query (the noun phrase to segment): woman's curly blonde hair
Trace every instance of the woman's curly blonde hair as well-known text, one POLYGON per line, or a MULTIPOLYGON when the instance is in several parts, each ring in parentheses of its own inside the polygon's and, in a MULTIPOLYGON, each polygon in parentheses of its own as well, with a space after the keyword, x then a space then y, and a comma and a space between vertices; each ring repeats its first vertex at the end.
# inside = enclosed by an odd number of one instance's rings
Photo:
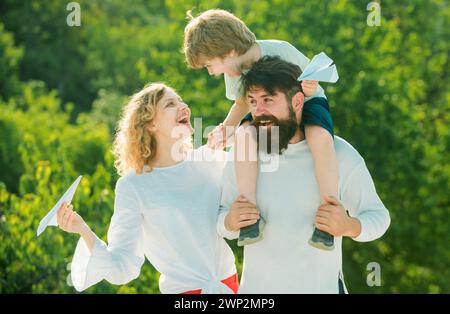
POLYGON ((151 171, 150 162, 154 157, 156 153, 156 139, 149 133, 147 128, 149 124, 155 117, 157 105, 169 87, 162 83, 153 83, 148 85, 131 97, 128 103, 124 106, 121 119, 119 122, 113 146, 113 153, 115 157, 114 165, 117 170, 118 174, 122 176, 131 170, 135 170, 139 174, 143 173, 144 166, 149 166, 151 171))

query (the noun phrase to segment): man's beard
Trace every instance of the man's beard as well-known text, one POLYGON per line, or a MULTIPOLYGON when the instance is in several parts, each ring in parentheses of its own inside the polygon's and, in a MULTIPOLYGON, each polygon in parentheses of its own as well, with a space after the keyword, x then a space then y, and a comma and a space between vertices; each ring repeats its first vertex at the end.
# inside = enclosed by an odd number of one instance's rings
POLYGON ((288 146, 289 141, 295 134, 299 127, 295 114, 291 107, 289 105, 289 118, 278 120, 274 115, 265 115, 257 117, 250 124, 256 128, 258 147, 259 151, 261 151, 270 154, 276 153, 281 154, 288 146), (276 136, 276 132, 272 132, 272 127, 278 127, 278 136, 276 136), (265 121, 270 121, 271 125, 268 127, 264 127, 265 121))

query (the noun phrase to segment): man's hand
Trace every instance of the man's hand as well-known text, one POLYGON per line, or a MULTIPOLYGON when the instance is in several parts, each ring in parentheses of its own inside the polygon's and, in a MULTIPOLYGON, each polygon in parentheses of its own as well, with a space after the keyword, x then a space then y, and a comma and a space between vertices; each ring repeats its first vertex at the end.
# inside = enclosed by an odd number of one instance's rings
POLYGON ((302 85, 303 92, 305 95, 305 96, 309 97, 314 95, 318 85, 318 81, 309 80, 305 80, 301 82, 301 87, 302 85))
POLYGON ((329 233, 334 236, 342 236, 357 237, 361 232, 361 225, 358 219, 354 218, 348 216, 345 209, 335 197, 329 196, 325 196, 326 204, 322 204, 319 208, 316 215, 316 220, 315 224, 317 228, 321 230, 329 233))
POLYGON ((226 126, 222 123, 221 123, 212 130, 208 135, 208 139, 207 146, 212 149, 217 149, 222 150, 223 148, 231 146, 233 141, 233 138, 235 127, 230 126, 226 126))
POLYGON ((243 196, 239 196, 236 200, 231 206, 229 212, 225 218, 225 228, 230 231, 236 231, 241 229, 241 228, 255 224, 260 217, 259 212, 255 204, 251 203, 245 198, 243 196))

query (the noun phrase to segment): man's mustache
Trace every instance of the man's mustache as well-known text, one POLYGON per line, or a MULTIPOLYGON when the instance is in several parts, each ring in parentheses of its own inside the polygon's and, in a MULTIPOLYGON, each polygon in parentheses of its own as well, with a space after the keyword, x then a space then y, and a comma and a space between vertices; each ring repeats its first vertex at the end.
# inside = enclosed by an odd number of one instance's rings
POLYGON ((288 146, 289 140, 294 136, 296 131, 299 127, 299 125, 292 110, 289 110, 289 117, 281 120, 274 116, 270 114, 265 114, 254 118, 251 124, 256 130, 256 135, 259 149, 270 154, 275 153, 281 154, 288 146), (260 134, 264 129, 259 129, 266 124, 271 123, 271 127, 264 130, 267 131, 260 134), (277 127, 277 132, 273 133, 272 127, 277 127), (263 140, 261 141, 260 135, 262 135, 263 140), (272 150, 272 144, 275 144, 275 148, 274 146, 272 150), (272 152, 273 149, 278 150, 272 152), (272 139, 275 135, 277 137, 272 139))
POLYGON ((277 126, 279 125, 279 121, 275 116, 267 114, 265 114, 254 118, 253 122, 251 124, 256 127, 262 126, 264 124, 261 122, 270 122, 273 126, 277 126))

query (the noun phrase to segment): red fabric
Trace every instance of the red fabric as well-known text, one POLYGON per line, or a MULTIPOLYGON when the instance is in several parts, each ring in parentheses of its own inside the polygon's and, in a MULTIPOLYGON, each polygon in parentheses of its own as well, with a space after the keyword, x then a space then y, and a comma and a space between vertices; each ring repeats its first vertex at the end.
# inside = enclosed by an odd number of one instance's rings
MULTIPOLYGON (((237 273, 221 281, 223 283, 229 287, 235 294, 237 293, 239 288, 238 277, 237 273)), ((182 294, 201 294, 202 290, 200 289, 195 289, 197 290, 192 290, 181 293, 182 294)))

